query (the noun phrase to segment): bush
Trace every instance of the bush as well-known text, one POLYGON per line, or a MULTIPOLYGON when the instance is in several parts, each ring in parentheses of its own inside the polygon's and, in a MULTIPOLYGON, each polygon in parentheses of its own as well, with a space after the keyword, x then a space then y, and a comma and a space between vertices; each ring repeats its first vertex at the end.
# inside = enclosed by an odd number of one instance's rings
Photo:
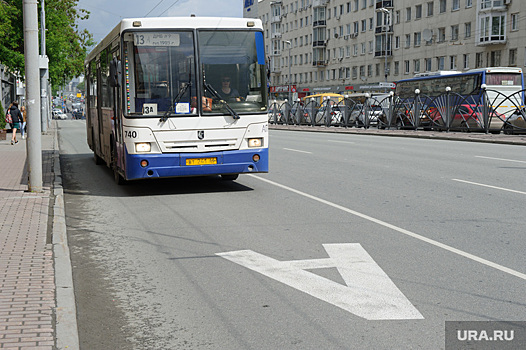
POLYGON ((5 129, 6 124, 5 119, 5 115, 3 107, 1 101, 0 102, 0 130, 5 129))

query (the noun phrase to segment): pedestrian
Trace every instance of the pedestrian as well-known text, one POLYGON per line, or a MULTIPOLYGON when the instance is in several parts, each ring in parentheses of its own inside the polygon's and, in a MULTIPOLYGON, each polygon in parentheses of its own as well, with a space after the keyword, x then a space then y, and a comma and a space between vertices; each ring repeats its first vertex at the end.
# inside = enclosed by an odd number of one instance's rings
POLYGON ((17 131, 21 126, 23 122, 23 119, 22 114, 18 108, 18 102, 14 101, 11 105, 9 109, 12 121, 10 125, 11 125, 12 133, 11 145, 17 144, 18 140, 16 139, 16 135, 17 131))
POLYGON ((22 115, 23 121, 22 120, 21 130, 20 128, 21 132, 22 139, 25 139, 26 137, 26 129, 25 131, 26 125, 26 115, 25 106, 21 106, 20 111, 22 115))

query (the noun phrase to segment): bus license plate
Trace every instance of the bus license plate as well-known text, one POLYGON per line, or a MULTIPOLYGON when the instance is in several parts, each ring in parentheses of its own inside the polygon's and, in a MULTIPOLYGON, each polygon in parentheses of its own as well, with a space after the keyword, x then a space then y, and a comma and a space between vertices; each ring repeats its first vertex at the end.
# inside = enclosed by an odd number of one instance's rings
POLYGON ((190 159, 186 159, 186 165, 202 165, 217 164, 217 158, 194 158, 190 159))

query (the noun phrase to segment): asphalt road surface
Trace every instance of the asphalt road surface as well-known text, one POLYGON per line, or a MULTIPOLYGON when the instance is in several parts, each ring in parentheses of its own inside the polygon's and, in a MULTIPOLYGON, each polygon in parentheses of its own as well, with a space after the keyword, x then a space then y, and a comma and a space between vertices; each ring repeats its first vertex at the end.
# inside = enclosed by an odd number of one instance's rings
POLYGON ((135 182, 125 186, 115 186, 110 169, 96 165, 86 143, 85 124, 82 120, 59 121, 60 147, 69 244, 71 250, 81 349, 445 349, 445 321, 526 321, 526 239, 525 233, 526 173, 525 147, 517 146, 373 136, 294 132, 271 130, 269 174, 242 175, 232 183, 213 177, 135 182))

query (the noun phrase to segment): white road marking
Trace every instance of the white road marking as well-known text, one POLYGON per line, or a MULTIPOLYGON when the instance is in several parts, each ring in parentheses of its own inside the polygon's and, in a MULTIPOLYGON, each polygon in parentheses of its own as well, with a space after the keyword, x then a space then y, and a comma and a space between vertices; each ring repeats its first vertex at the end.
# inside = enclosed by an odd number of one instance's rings
POLYGON ((276 280, 343 309, 367 320, 395 320, 420 319, 424 318, 364 249, 360 244, 323 244, 330 258, 292 261, 279 261, 261 254, 248 250, 219 253, 217 255, 276 280), (336 267, 347 285, 345 286, 305 270, 329 267, 336 267))
POLYGON ((526 165, 526 161, 516 160, 508 159, 498 158, 482 156, 474 156, 477 158, 487 159, 494 160, 504 161, 520 163, 525 163, 526 165))
POLYGON ((380 220, 345 207, 317 197, 267 179, 259 176, 248 174, 254 178, 281 188, 305 197, 332 207, 364 219, 385 227, 435 246, 477 262, 496 269, 522 279, 526 281, 526 274, 517 271, 493 262, 455 248, 437 241, 420 235, 380 220))
POLYGON ((305 151, 293 149, 287 148, 282 148, 285 150, 297 152, 301 153, 312 154, 312 152, 305 151))
POLYGON ((526 194, 526 192, 515 190, 505 188, 489 185, 464 180, 458 179, 451 179, 454 181, 470 184, 494 189, 511 192, 514 193, 522 194, 526 194))
POLYGON ((355 142, 350 141, 346 141, 332 140, 328 140, 328 142, 339 143, 351 144, 355 144, 355 142))

